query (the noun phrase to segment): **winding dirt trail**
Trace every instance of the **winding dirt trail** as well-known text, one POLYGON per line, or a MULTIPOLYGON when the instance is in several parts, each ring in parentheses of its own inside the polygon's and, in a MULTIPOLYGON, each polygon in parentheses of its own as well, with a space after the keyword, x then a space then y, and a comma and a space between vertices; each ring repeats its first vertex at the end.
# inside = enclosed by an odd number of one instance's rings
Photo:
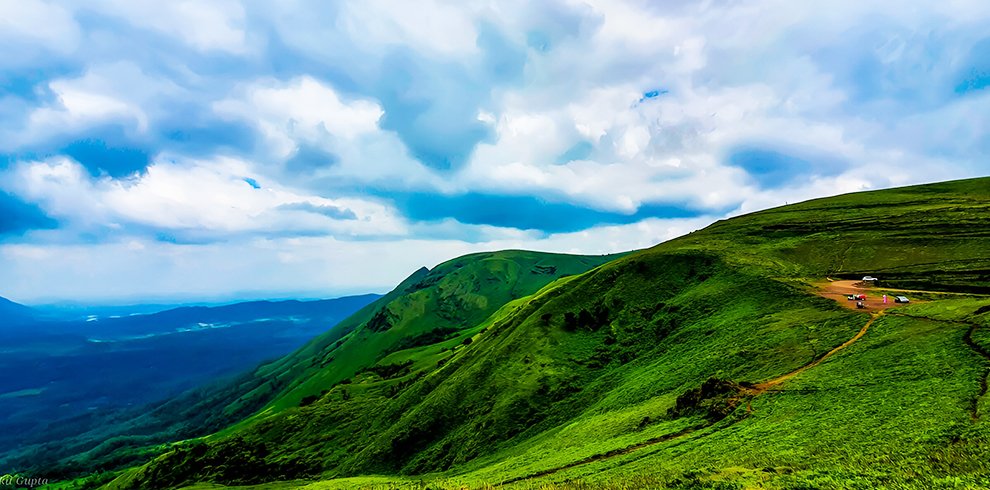
MULTIPOLYGON (((875 300, 868 302, 866 310, 870 312, 870 318, 853 337, 814 360, 790 372, 772 379, 743 388, 734 403, 738 405, 744 398, 747 402, 747 412, 728 424, 731 425, 746 419, 752 412, 751 402, 755 398, 769 391, 780 391, 773 389, 807 370, 817 366, 829 358, 861 339, 873 324, 885 314, 886 310, 903 306, 894 302, 891 294, 886 304, 875 300)), ((501 486, 550 475, 579 466, 609 459, 687 436, 700 430, 714 426, 717 422, 690 427, 668 434, 652 438, 636 444, 587 457, 561 466, 544 470, 528 475, 507 480, 497 486, 501 486)), ((857 310, 855 302, 846 300, 846 295, 870 292, 874 298, 885 293, 918 293, 963 294, 959 293, 931 292, 927 291, 864 287, 860 281, 835 281, 828 279, 828 283, 818 284, 820 296, 835 300, 847 307, 857 310)), ((969 323, 970 328, 964 336, 965 343, 990 363, 990 352, 975 342, 971 337, 978 325, 969 323)), ((988 378, 990 378, 990 367, 988 367, 981 381, 981 390, 972 403, 971 413, 974 421, 978 420, 980 415, 977 411, 978 400, 988 393, 988 378)))
MULTIPOLYGON (((715 425, 720 421, 686 428, 679 431, 652 438, 632 445, 593 455, 561 466, 539 471, 528 475, 503 481, 497 486, 502 486, 553 474, 569 469, 631 453, 635 451, 683 437, 715 425)), ((751 401, 775 387, 811 368, 815 367, 836 353, 848 347, 864 336, 876 320, 883 316, 884 311, 880 310, 871 314, 870 318, 866 323, 854 336, 817 359, 795 370, 767 381, 753 385, 742 390, 737 402, 744 398, 747 400, 747 410, 745 414, 728 424, 733 425, 747 418, 752 412, 751 401)))
POLYGON ((854 343, 864 336, 876 320, 883 316, 884 312, 882 310, 871 314, 869 321, 861 328, 857 334, 842 344, 834 348, 815 360, 793 371, 767 381, 756 384, 744 390, 743 394, 755 397, 811 368, 815 367, 836 353, 846 348, 854 343))

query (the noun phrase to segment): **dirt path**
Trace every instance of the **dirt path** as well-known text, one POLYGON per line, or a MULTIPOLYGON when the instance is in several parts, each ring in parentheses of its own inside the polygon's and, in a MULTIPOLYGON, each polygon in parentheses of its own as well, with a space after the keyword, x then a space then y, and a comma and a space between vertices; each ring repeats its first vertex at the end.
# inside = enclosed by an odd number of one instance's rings
MULTIPOLYGON (((882 303, 881 295, 885 293, 918 293, 963 294, 886 288, 864 287, 860 281, 832 281, 830 278, 828 283, 818 284, 820 296, 833 299, 850 308, 857 309, 854 301, 847 301, 846 296, 852 294, 868 294, 867 311, 871 312, 870 318, 853 337, 811 362, 783 375, 743 389, 737 401, 747 400, 747 412, 729 425, 745 420, 752 411, 751 400, 771 390, 777 386, 820 364, 838 352, 848 347, 863 337, 874 323, 885 314, 886 310, 904 305, 894 302, 893 295, 888 295, 888 303, 882 303)), ((714 425, 719 422, 712 423, 691 427, 625 447, 598 454, 564 465, 504 481, 499 486, 506 485, 553 474, 569 469, 631 453, 635 451, 683 437, 714 425)), ((970 328, 964 337, 966 344, 990 363, 990 352, 971 339, 977 324, 969 324, 970 328)), ((988 377, 990 377, 990 366, 981 378, 981 390, 972 403, 971 411, 974 421, 979 419, 977 408, 979 399, 988 393, 988 377)))
POLYGON ((865 335, 874 322, 884 314, 883 310, 872 314, 868 322, 861 328, 857 334, 842 344, 836 347, 817 359, 791 372, 761 383, 756 384, 749 388, 745 389, 744 394, 755 397, 811 368, 815 367, 836 353, 844 349, 857 341, 865 335))
POLYGON ((630 453, 637 450, 681 437, 702 429, 706 428, 714 424, 703 425, 686 428, 676 432, 660 436, 629 446, 594 455, 568 464, 534 473, 526 476, 513 478, 500 483, 500 486, 540 477, 547 476, 564 470, 630 453))
MULTIPOLYGON (((535 478, 551 475, 565 470, 631 453, 635 451, 683 437, 716 424, 719 421, 692 427, 646 440, 639 443, 590 456, 577 461, 524 476, 514 478, 501 482, 499 486, 506 485, 535 478)), ((743 389, 740 399, 745 398, 748 404, 756 397, 760 396, 780 384, 819 364, 838 352, 853 344, 865 335, 872 324, 883 315, 884 311, 876 311, 857 334, 842 344, 836 347, 817 359, 793 371, 767 381, 743 389)), ((734 424, 747 418, 752 411, 752 406, 747 405, 747 413, 730 424, 734 424)), ((984 391, 987 389, 984 383, 984 391)))

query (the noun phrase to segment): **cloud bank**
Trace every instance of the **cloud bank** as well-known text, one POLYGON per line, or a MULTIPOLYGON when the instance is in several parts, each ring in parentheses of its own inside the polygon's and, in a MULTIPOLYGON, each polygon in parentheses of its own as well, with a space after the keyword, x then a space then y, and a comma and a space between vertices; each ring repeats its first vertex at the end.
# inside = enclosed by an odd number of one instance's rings
POLYGON ((470 251, 512 248, 601 254, 649 246, 728 216, 836 193, 988 174, 990 116, 990 6, 981 1, 951 0, 908 8, 894 1, 838 1, 822 6, 777 0, 681 2, 677 1, 417 2, 287 2, 277 6, 231 0, 207 3, 98 0, 74 3, 23 0, 0 2, 0 122, 0 295, 27 302, 69 299, 100 301, 339 294, 387 288, 415 269, 470 251))

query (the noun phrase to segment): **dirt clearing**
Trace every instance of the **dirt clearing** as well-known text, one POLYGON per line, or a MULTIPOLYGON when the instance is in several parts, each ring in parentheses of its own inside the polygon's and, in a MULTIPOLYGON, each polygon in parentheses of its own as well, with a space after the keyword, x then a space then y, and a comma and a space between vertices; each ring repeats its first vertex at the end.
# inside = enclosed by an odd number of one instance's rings
POLYGON ((857 309, 857 301, 847 299, 848 296, 865 294, 867 298, 864 302, 866 311, 881 311, 905 305, 895 302, 895 296, 903 294, 903 291, 865 285, 860 281, 846 280, 816 284, 819 290, 819 295, 837 301, 842 305, 851 309, 857 309), (887 303, 883 304, 883 294, 887 294, 887 303))

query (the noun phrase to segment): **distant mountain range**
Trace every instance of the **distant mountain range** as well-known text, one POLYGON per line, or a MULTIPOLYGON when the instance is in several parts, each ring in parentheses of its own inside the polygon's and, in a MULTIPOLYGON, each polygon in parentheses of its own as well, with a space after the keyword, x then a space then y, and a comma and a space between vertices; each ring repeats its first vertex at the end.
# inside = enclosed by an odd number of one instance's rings
POLYGON ((342 319, 341 311, 353 312, 381 296, 373 294, 366 294, 335 299, 302 301, 296 300, 242 302, 221 306, 191 306, 174 308, 155 313, 123 316, 97 317, 89 318, 83 329, 91 336, 117 336, 161 334, 211 328, 225 328, 246 323, 273 321, 285 321, 298 323, 331 325, 342 319))
POLYGON ((0 414, 0 475, 7 452, 33 443, 43 444, 74 437, 93 429, 113 425, 107 420, 127 420, 145 413, 140 406, 176 397, 188 389, 229 377, 292 351, 317 335, 332 331, 335 324, 381 296, 372 294, 333 299, 308 301, 254 301, 214 307, 179 307, 155 313, 115 317, 90 316, 89 320, 59 321, 12 302, 0 301, 0 414))

